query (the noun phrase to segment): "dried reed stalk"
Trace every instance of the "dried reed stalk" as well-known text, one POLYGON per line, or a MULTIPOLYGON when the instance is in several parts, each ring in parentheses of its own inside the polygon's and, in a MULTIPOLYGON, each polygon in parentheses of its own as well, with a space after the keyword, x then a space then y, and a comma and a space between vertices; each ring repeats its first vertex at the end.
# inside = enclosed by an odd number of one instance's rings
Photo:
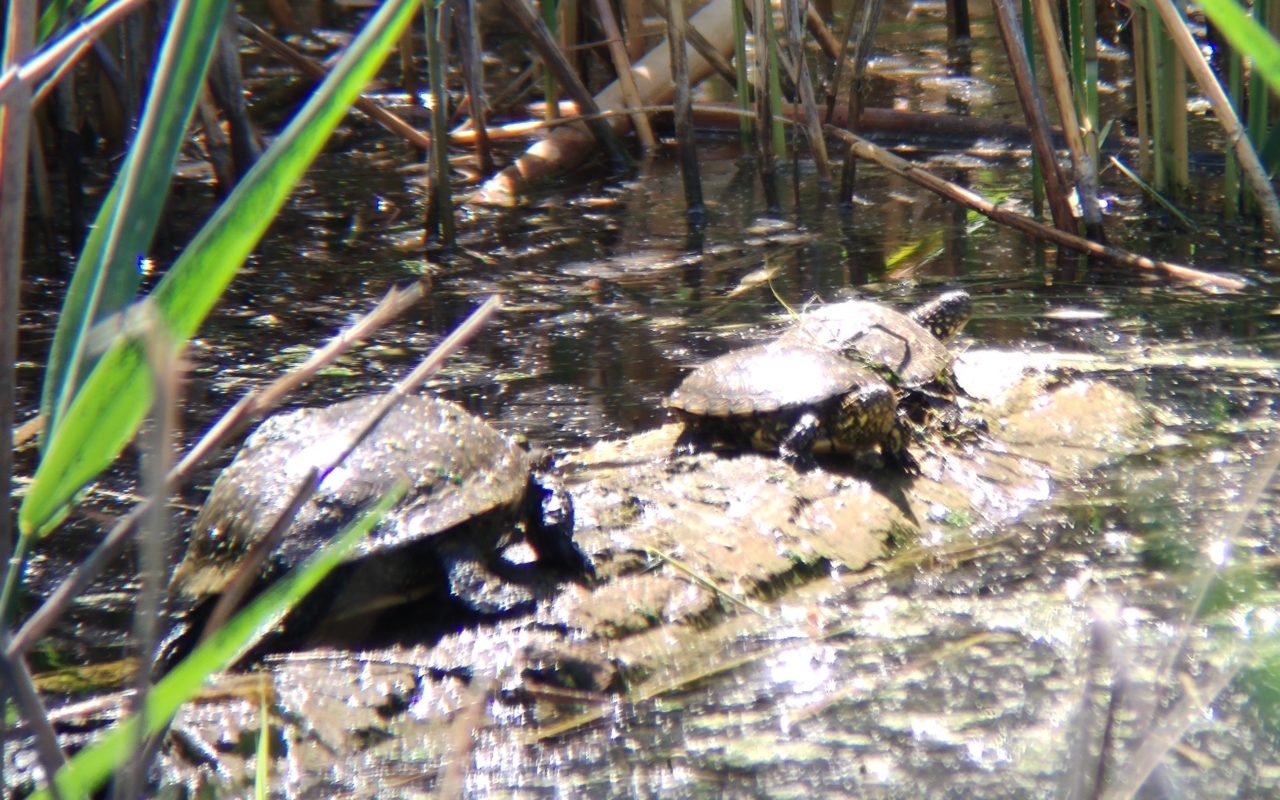
POLYGON ((1034 153, 1042 174, 1054 223, 1059 229, 1072 234, 1077 233, 1076 221, 1066 191, 1050 136, 1048 119, 1037 89, 1017 13, 1012 0, 993 0, 993 9, 999 30, 1008 58, 1016 91, 1029 129, 1034 153))
POLYGON ((1104 239, 1101 210, 1097 195, 1097 173, 1096 164, 1083 139, 1074 101, 1070 75, 1059 29, 1056 23, 1056 8, 1050 5, 1050 0, 1032 0, 1038 29, 1041 35, 1043 50, 1066 141, 1073 163, 1075 188, 1080 201, 1081 211, 1089 237, 1099 241, 1104 239))
POLYGON ((1153 259, 1083 238, 1040 223, 1026 216, 1000 207, 975 192, 939 178, 926 170, 884 150, 847 131, 828 125, 825 130, 849 144, 857 156, 873 161, 894 174, 955 202, 960 203, 995 221, 1077 251, 1121 265, 1164 274, 1197 287, 1220 291, 1241 291, 1247 283, 1236 277, 1209 273, 1184 266, 1153 259))
POLYGON ((1169 0, 1152 0, 1162 19, 1180 55, 1191 71, 1202 91, 1210 101, 1230 145, 1234 150, 1255 198, 1271 228, 1273 237, 1280 239, 1280 205, 1257 153, 1242 127, 1232 105, 1199 49, 1182 16, 1169 0))

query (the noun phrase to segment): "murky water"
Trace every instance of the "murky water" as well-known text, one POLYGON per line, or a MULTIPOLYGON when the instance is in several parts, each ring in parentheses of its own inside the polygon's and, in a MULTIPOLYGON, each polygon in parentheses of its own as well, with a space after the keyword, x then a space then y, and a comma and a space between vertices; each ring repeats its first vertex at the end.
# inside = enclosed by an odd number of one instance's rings
MULTIPOLYGON (((488 294, 502 292, 508 309, 436 378, 431 388, 540 446, 560 451, 654 427, 666 417, 661 400, 691 365, 764 335, 794 307, 858 294, 906 305, 951 285, 969 288, 977 307, 963 345, 1089 358, 1081 371, 1113 381, 1152 405, 1157 423, 1130 455, 1063 493, 1064 500, 1005 532, 1014 542, 940 574, 908 569, 860 586, 846 605, 850 634, 819 643, 797 634, 795 647, 761 646, 758 660, 610 717, 536 753, 500 741, 472 775, 474 792, 555 794, 572 785, 595 796, 763 796, 844 791, 866 796, 1049 796, 1070 790, 1060 768, 1071 757, 1082 772, 1095 766, 1105 678, 1141 672, 1142 702, 1168 709, 1196 678, 1249 657, 1237 644, 1266 625, 1253 618, 1211 626, 1216 636, 1183 643, 1174 611, 1194 603, 1194 589, 1216 553, 1270 559, 1277 551, 1274 491, 1260 474, 1274 446, 1274 398, 1280 382, 1280 320, 1271 277, 1280 259, 1251 229, 1223 225, 1210 204, 1216 175, 1202 175, 1191 232, 1118 198, 1107 228, 1112 242, 1144 254, 1249 276, 1253 283, 1242 295, 1212 295, 1059 253, 863 164, 854 208, 844 210, 817 193, 808 164, 778 220, 769 220, 751 165, 728 156, 703 161, 709 225, 695 236, 684 221, 679 175, 668 161, 651 160, 623 181, 582 174, 541 191, 517 212, 470 208, 462 217, 463 252, 426 262, 414 246, 420 194, 385 152, 327 154, 190 349, 184 438, 189 441, 247 390, 265 383, 368 308, 393 284, 432 274, 432 296, 292 398, 299 406, 385 389, 488 294), (1185 651, 1173 670, 1150 676, 1169 654, 1185 651), (951 645, 954 657, 928 655, 951 645), (1059 724, 1026 727, 1028 718, 1059 724)), ((978 19, 970 70, 949 70, 940 32, 909 60, 886 59, 878 65, 878 104, 1016 118, 1008 87, 993 81, 993 31, 978 19)), ((1164 778, 1191 797, 1277 791, 1275 742, 1243 711, 1248 695, 1236 684, 1184 758, 1204 769, 1174 769, 1164 778)), ((1006 154, 997 159, 937 158, 939 173, 990 196, 1026 195, 1026 154, 998 142, 1006 154)), ((118 623, 130 603, 125 592, 82 610, 67 638, 100 658, 119 650, 118 623)), ((100 529, 93 516, 82 516, 32 563, 31 587, 44 591, 82 547, 73 534, 100 529)), ((889 12, 886 48, 912 40, 941 9, 921 3, 889 12)), ((25 346, 34 366, 47 336, 37 300, 25 346)), ((24 411, 34 409, 38 366, 21 371, 24 411)), ((213 475, 207 472, 186 496, 197 504, 213 475)), ((1106 97, 1113 114, 1126 106, 1118 91, 1106 97)), ((131 478, 122 472, 109 484, 127 492, 131 478)))

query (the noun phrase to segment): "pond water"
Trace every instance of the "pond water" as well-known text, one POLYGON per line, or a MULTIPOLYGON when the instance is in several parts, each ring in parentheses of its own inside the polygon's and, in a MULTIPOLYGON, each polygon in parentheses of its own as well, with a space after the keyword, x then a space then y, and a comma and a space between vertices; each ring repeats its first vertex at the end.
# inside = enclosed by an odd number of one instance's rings
MULTIPOLYGON (((430 273, 433 291, 423 303, 289 400, 312 406, 387 388, 490 293, 502 292, 507 307, 430 385, 536 446, 559 452, 653 428, 667 418, 661 400, 692 365, 763 336, 789 312, 808 303, 863 295, 905 306, 951 286, 968 288, 976 306, 962 346, 1023 351, 1043 359, 1071 356, 1080 372, 1113 382, 1148 403, 1155 423, 1113 463, 1062 491, 1054 504, 994 534, 1014 541, 943 572, 891 570, 859 587, 857 598, 841 604, 854 637, 782 648, 791 633, 731 643, 759 658, 607 718, 535 753, 498 740, 469 778, 476 793, 556 794, 576 784, 592 795, 769 796, 842 790, 866 796, 1048 796, 1067 789, 1057 758, 1092 770, 1106 686, 1131 680, 1148 707, 1169 709, 1215 668, 1249 662, 1248 639, 1267 623, 1242 612, 1194 629, 1201 637, 1184 642, 1177 609, 1190 609, 1215 553, 1239 559, 1274 559, 1277 547, 1272 466, 1280 323, 1272 278, 1280 257, 1254 229, 1223 224, 1213 207, 1216 173, 1199 174, 1190 232, 1110 187, 1109 241, 1143 254, 1249 277, 1246 292, 1216 295, 1059 253, 863 163, 854 206, 846 210, 815 191, 812 166, 800 164, 798 198, 786 172, 781 215, 768 218, 756 174, 727 141, 707 140, 702 165, 708 225, 692 234, 684 217, 679 173, 668 160, 652 159, 621 180, 586 170, 540 190, 520 210, 465 209, 460 254, 424 261, 417 244, 420 186, 402 173, 399 148, 347 132, 341 150, 325 155, 190 349, 184 438, 190 441, 247 390, 262 385, 375 304, 390 286, 430 273), (1097 692, 1095 719, 1080 719, 1075 702, 1086 692, 1097 692), (1067 597, 1055 618, 1026 596, 1067 597), (924 657, 944 645, 958 648, 951 660, 924 657), (1019 728, 1019 714, 1059 724, 1019 728), (949 707, 948 696, 991 701, 949 707)), ((1015 118, 989 23, 977 19, 970 70, 948 69, 938 7, 917 2, 887 10, 885 51, 915 41, 914 55, 880 60, 872 104, 1015 118)), ((1249 686, 1236 681, 1165 781, 1191 797, 1262 795, 1280 790, 1280 762, 1271 733, 1248 714, 1249 686)), ((1026 196, 1027 157, 1020 144, 978 144, 986 158, 919 150, 938 173, 991 197, 1026 196)), ((118 626, 129 606, 127 569, 63 635, 71 654, 120 656, 118 626)), ((99 530, 95 514, 80 515, 32 565, 30 586, 45 591, 81 548, 74 533, 99 530)), ((22 372, 24 412, 35 408, 35 366, 22 372)), ((1113 114, 1124 113, 1123 84, 1114 76, 1106 99, 1113 114)), ((185 496, 197 505, 215 475, 210 469, 185 496)), ((24 340, 36 365, 43 337, 24 340)), ((1141 721, 1115 735, 1137 742, 1141 721)), ((119 473, 112 488, 127 492, 132 478, 119 473)))

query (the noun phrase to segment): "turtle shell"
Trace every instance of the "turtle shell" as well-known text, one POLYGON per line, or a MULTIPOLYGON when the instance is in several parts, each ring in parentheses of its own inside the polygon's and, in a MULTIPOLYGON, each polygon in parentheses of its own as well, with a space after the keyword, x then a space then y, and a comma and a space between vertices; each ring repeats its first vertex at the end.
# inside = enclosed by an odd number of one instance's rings
POLYGON ((944 374, 952 362, 952 353, 935 332, 953 334, 968 320, 968 294, 963 292, 952 292, 920 307, 910 314, 901 312, 877 302, 858 300, 826 305, 805 313, 792 327, 780 335, 779 341, 828 349, 848 354, 892 373, 902 386, 913 389, 934 381, 944 374))
POLYGON ((725 418, 766 415, 788 409, 807 407, 845 395, 860 386, 884 383, 873 372, 830 349, 810 346, 798 341, 777 340, 731 352, 704 363, 688 375, 666 400, 669 407, 688 416, 725 418))
POLYGON ((896 412, 897 402, 893 389, 875 373, 834 350, 776 341, 722 355, 696 368, 670 396, 667 403, 687 424, 683 440, 692 445, 698 438, 774 453, 804 468, 815 453, 853 453, 878 445, 886 460, 911 472, 916 464, 905 448, 906 436, 896 412))
MULTIPOLYGON (((347 561, 361 560, 421 541, 495 511, 517 513, 528 486, 530 457, 517 443, 453 403, 426 396, 405 397, 326 479, 300 510, 265 571, 277 574, 298 564, 401 480, 409 481, 408 494, 352 552, 347 561)), ((173 585, 189 598, 198 599, 221 591, 249 549, 269 532, 281 512, 286 508, 299 482, 315 467, 330 461, 348 442, 380 398, 362 397, 323 408, 298 410, 274 416, 261 424, 217 481, 196 522, 186 555, 176 572, 173 585)), ((494 525, 493 548, 499 545, 502 526, 494 525)), ((484 542, 472 542, 480 550, 484 542)))

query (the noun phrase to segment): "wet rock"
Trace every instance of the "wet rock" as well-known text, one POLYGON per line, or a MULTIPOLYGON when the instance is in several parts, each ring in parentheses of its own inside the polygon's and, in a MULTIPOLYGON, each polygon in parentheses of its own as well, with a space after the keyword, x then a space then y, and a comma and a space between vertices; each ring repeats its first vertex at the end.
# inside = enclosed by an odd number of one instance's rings
MULTIPOLYGON (((833 739, 797 739, 777 726, 828 726, 827 711, 855 702, 862 691, 886 691, 902 709, 918 702, 908 682, 874 689, 880 669, 950 657, 926 643, 930 616, 909 600, 913 581, 932 586, 940 573, 930 559, 945 559, 956 577, 954 603, 976 633, 957 650, 973 674, 990 677, 992 693, 1044 675, 1023 674, 1017 641, 1044 620, 1021 606, 1009 612, 1014 637, 992 634, 974 622, 986 614, 980 574, 963 580, 964 564, 994 548, 1007 558, 1008 587, 1038 587, 1034 564, 1000 537, 1011 521, 1052 501, 1055 488, 1114 457, 1136 438, 1146 416, 1133 398, 1106 384, 1075 380, 1060 383, 1035 371, 964 411, 989 419, 987 431, 957 437, 929 428, 914 445, 923 474, 913 478, 880 470, 875 460, 831 459, 808 471, 755 452, 674 453, 681 426, 674 424, 568 455, 560 466, 576 509, 575 541, 596 567, 595 585, 565 585, 526 615, 469 625, 428 646, 402 646, 361 653, 323 651, 276 657, 265 665, 280 729, 277 773, 290 793, 375 794, 391 785, 407 793, 437 791, 452 763, 479 777, 468 793, 502 794, 515 790, 494 764, 522 764, 520 776, 545 775, 546 788, 576 786, 619 758, 613 739, 590 734, 601 725, 658 752, 672 745, 704 770, 747 765, 790 778, 772 786, 821 791, 845 779, 812 775, 812 763, 838 763, 846 752, 865 751, 872 765, 883 737, 909 736, 923 724, 920 711, 881 714, 873 738, 845 725, 833 739), (648 700, 693 691, 692 706, 680 715, 682 738, 671 744, 648 700), (884 582, 871 586, 867 568, 905 550, 914 558, 903 571, 905 595, 895 595, 884 582), (696 687, 728 670, 741 677, 699 701, 696 687), (553 777, 538 771, 539 753, 557 760, 553 777), (839 686, 823 684, 825 674, 844 675, 839 686), (555 737, 573 734, 563 750, 555 737), (699 713, 701 701, 719 710, 699 713)), ((223 782, 246 787, 253 763, 229 742, 247 735, 227 720, 248 721, 248 707, 228 695, 189 705, 175 725, 182 735, 215 743, 223 782)), ((190 783, 209 770, 175 746, 163 756, 167 780, 190 783)), ((932 727, 938 748, 960 748, 949 716, 932 727)), ((953 686, 959 704, 983 694, 953 686)), ((1079 636, 1068 646, 1051 654, 1078 653, 1079 636)), ((1025 708, 1010 698, 1007 715, 1025 708)))

